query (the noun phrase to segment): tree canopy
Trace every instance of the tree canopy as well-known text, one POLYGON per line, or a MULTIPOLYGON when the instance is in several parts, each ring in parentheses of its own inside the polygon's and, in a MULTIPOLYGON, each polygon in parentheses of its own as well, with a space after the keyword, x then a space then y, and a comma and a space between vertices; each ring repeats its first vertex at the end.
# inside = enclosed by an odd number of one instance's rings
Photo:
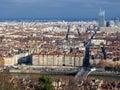
POLYGON ((39 79, 39 84, 40 90, 53 90, 53 87, 51 78, 47 76, 41 76, 39 79))

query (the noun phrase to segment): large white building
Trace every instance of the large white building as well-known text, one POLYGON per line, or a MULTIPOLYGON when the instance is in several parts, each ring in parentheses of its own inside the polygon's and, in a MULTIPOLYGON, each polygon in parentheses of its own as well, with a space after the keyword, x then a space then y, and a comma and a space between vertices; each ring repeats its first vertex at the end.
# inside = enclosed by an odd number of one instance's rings
POLYGON ((82 66, 83 62, 83 56, 70 54, 33 54, 32 57, 32 64, 36 66, 82 66))

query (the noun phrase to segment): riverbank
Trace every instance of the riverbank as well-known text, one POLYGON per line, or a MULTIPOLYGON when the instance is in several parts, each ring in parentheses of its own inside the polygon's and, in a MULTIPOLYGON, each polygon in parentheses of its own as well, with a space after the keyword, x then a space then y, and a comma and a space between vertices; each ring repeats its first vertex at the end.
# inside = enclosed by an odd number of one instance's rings
POLYGON ((89 78, 95 78, 99 79, 112 80, 120 80, 120 73, 108 72, 95 72, 91 73, 88 77, 89 78))

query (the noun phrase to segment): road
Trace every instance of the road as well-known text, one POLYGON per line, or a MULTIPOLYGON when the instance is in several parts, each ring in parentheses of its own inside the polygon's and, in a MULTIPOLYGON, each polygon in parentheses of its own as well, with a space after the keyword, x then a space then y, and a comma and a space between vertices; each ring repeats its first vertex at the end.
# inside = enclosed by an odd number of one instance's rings
POLYGON ((87 77, 90 73, 91 72, 89 68, 83 67, 82 67, 77 74, 76 73, 75 79, 80 78, 86 79, 87 77))
POLYGON ((83 66, 76 75, 75 78, 75 79, 81 77, 79 78, 83 78, 86 79, 88 75, 92 72, 90 69, 89 56, 89 52, 91 44, 91 41, 94 37, 96 33, 96 30, 94 30, 94 32, 90 39, 88 39, 85 43, 85 48, 86 48, 85 52, 85 56, 83 62, 83 66))

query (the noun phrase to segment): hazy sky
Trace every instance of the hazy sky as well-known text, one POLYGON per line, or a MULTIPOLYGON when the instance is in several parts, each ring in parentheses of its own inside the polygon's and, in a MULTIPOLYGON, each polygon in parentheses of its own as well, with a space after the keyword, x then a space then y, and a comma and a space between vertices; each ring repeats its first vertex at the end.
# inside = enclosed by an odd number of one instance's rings
POLYGON ((49 19, 58 18, 97 18, 98 14, 100 8, 104 9, 106 12, 106 18, 113 17, 119 17, 120 15, 120 0, 0 0, 0 18, 51 18, 49 19))

